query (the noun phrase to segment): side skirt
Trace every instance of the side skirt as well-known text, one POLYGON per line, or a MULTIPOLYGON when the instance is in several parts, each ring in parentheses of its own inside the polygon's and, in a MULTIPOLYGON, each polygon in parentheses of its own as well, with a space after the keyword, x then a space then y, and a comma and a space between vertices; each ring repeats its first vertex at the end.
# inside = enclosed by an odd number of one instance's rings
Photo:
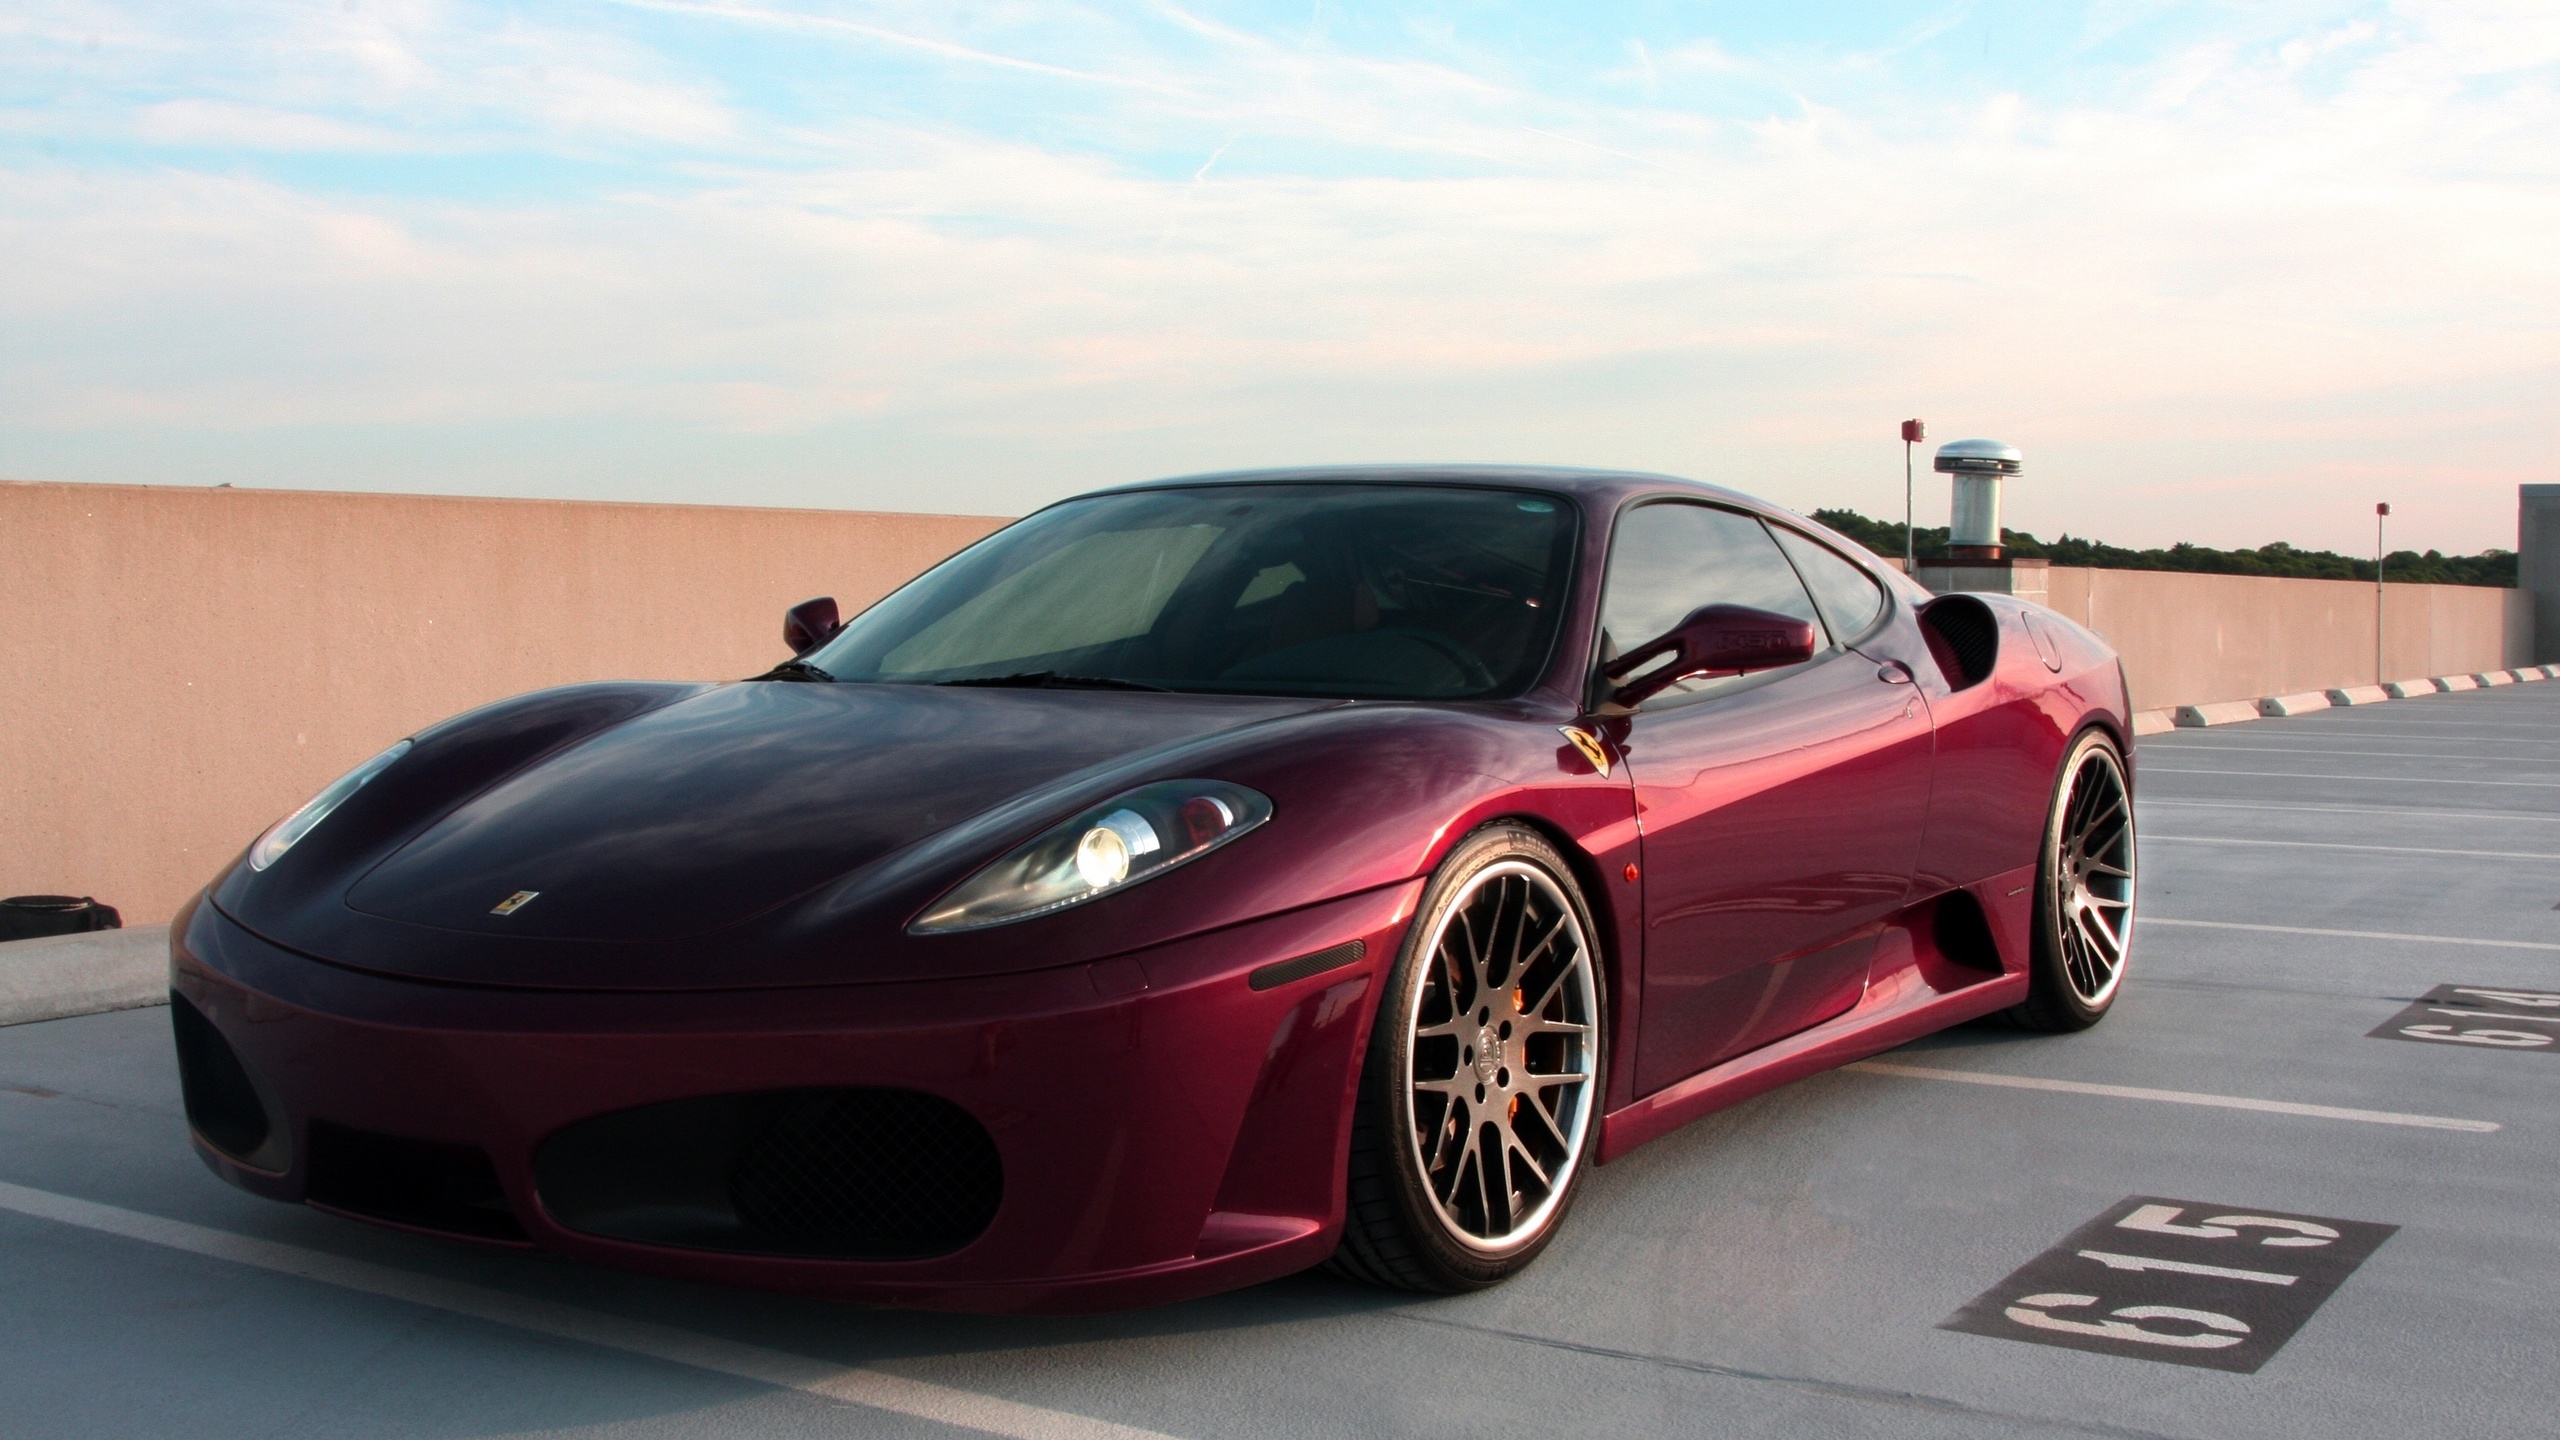
POLYGON ((1806 1076, 1864 1059, 1934 1032, 2023 1002, 2028 992, 2025 897, 2035 881, 2033 865, 1966 887, 1983 909, 2001 952, 2002 972, 1996 975, 1941 952, 1934 923, 1938 897, 1906 909, 1889 922, 1879 939, 1865 993, 1857 1005, 1837 1017, 1671 1084, 1604 1116, 1599 1161, 1604 1164, 1695 1119, 1806 1076))

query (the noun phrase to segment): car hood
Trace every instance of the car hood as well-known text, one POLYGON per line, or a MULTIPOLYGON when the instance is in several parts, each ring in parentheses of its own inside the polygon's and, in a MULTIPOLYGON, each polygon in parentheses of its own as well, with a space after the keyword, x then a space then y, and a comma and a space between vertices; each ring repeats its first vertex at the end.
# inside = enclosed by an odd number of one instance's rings
POLYGON ((719 687, 638 716, 548 756, 470 798, 390 855, 345 893, 349 908, 390 921, 527 940, 668 941, 721 931, 913 845, 975 815, 1089 769, 1122 763, 1141 753, 1332 703, 1253 697, 848 684, 746 683, 719 687), (525 891, 532 896, 501 916, 499 905, 525 891))

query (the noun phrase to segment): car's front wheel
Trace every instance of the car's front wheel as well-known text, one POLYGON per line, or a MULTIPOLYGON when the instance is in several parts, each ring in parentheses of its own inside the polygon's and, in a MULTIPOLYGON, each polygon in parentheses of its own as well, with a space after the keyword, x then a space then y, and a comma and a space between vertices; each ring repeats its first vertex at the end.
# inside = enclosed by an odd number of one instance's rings
POLYGON ((1525 1266, 1550 1241, 1568 1208, 1596 1139, 1603 1071, 1604 1001, 1591 917, 1567 864, 1545 839, 1525 827, 1497 823, 1463 840, 1434 875, 1383 996, 1357 1099, 1349 1166, 1348 1219, 1332 1268, 1353 1278, 1406 1289, 1449 1292, 1489 1287, 1525 1266))

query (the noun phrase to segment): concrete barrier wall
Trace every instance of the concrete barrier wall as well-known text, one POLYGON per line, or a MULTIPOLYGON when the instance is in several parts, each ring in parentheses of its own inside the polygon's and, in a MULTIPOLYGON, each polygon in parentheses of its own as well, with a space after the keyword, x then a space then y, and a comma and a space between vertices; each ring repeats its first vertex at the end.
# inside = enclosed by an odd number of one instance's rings
POLYGON ((2480 587, 2386 584, 2382 662, 2376 674, 2374 586, 2360 582, 2055 567, 2047 572, 2045 603, 2107 638, 2123 656, 2137 709, 2207 703, 2532 664, 2532 598, 2518 590, 2480 587))
MULTIPOLYGON (((0 893, 94 893, 138 924, 158 923, 260 830, 337 775, 403 734, 481 703, 544 686, 604 678, 722 679, 755 672, 784 657, 778 629, 786 605, 831 592, 853 611, 1004 521, 987 517, 0 482, 0 893)), ((2246 698, 2373 681, 2373 587, 2356 583, 2053 568, 2044 600, 2107 637, 2122 651, 2141 708, 2246 698)), ((2530 663, 2530 602, 2516 590, 2391 585, 2385 679, 2530 663)))
POLYGON ((0 863, 0 893, 93 893, 137 924, 159 923, 260 830, 351 766, 421 725, 495 699, 544 686, 606 678, 726 679, 756 672, 782 659, 781 612, 809 596, 834 593, 851 612, 1004 521, 977 517, 187 488, 0 483, 0 863))

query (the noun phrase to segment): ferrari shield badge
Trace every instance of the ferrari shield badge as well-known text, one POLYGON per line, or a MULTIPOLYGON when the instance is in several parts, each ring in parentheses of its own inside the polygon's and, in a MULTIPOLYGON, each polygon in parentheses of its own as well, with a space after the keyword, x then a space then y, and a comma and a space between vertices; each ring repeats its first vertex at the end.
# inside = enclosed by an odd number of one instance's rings
POLYGON ((491 908, 489 914, 502 917, 512 915, 536 898, 540 892, 529 890, 520 890, 510 895, 491 908))
POLYGON ((1558 729, 1574 747, 1594 768, 1601 776, 1606 777, 1611 773, 1612 763, 1607 751, 1599 739, 1590 732, 1578 726, 1563 726, 1558 729))

